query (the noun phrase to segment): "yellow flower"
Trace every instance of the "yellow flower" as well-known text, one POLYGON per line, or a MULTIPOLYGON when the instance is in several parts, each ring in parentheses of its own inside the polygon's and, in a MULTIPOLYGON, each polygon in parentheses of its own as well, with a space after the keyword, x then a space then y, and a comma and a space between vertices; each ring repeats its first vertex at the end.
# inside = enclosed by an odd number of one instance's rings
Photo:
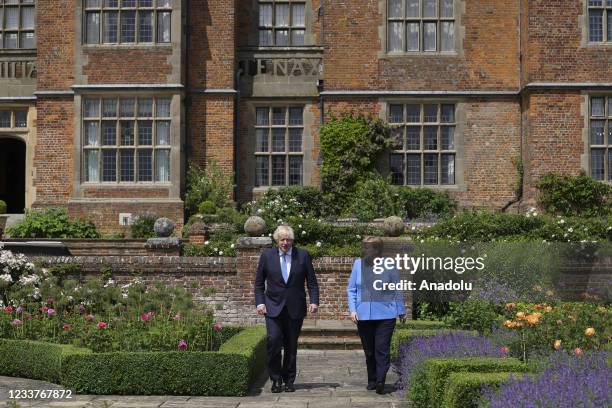
POLYGON ((532 314, 528 316, 527 317, 526 319, 529 324, 533 326, 537 325, 539 322, 539 317, 536 315, 538 314, 532 314))
POLYGON ((516 304, 514 303, 507 303, 505 307, 506 307, 507 310, 511 310, 515 308, 516 306, 516 304))
POLYGON ((595 329, 591 327, 590 327, 585 330, 585 334, 587 337, 591 337, 595 335, 595 329))
POLYGON ((561 340, 555 340, 554 345, 555 346, 553 346, 555 350, 559 350, 561 347, 561 340))
POLYGON ((577 347, 574 350, 574 354, 578 356, 583 354, 581 353, 583 353, 581 348, 577 347))
POLYGON ((546 306, 545 311, 546 312, 550 312, 554 309, 550 306, 546 306))
POLYGON ((514 326, 514 322, 511 321, 511 320, 507 320, 504 322, 504 326, 508 328, 512 328, 514 326))
POLYGON ((520 319, 524 319, 526 315, 525 312, 517 312, 516 315, 517 318, 520 319))
POLYGON ((602 306, 598 306, 596 310, 601 313, 605 313, 607 310, 606 308, 602 306))

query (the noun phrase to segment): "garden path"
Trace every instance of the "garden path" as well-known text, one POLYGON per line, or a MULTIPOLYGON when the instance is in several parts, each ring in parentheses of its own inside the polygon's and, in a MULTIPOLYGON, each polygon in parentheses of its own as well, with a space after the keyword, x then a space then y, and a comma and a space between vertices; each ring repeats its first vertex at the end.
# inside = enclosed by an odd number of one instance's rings
POLYGON ((18 405, 10 405, 8 398, 9 389, 49 389, 62 387, 45 382, 0 376, 0 407, 24 407, 99 408, 257 408, 404 408, 411 406, 394 395, 392 385, 398 378, 390 369, 386 395, 379 395, 365 389, 365 363, 362 351, 345 350, 300 350, 298 354, 298 376, 296 380, 296 392, 291 394, 284 393, 276 394, 270 393, 270 382, 263 378, 255 387, 249 397, 198 397, 176 396, 109 396, 77 395, 72 400, 64 401, 19 400, 18 405))

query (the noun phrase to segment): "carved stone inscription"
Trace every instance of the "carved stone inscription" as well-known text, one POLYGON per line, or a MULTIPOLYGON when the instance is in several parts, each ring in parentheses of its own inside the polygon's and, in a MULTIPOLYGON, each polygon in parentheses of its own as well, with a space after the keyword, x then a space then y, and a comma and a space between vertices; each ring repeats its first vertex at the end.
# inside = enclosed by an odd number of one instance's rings
POLYGON ((254 59, 242 60, 239 64, 245 75, 253 77, 260 76, 289 77, 304 77, 309 79, 321 77, 321 59, 295 58, 285 58, 265 59, 254 59))

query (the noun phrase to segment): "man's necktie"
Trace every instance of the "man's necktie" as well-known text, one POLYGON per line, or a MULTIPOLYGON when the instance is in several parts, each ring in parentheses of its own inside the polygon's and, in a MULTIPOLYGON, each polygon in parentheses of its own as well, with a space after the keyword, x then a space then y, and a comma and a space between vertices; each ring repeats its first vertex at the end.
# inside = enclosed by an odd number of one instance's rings
POLYGON ((281 257, 281 263, 282 275, 285 283, 289 282, 288 281, 288 275, 286 259, 287 253, 283 253, 281 257))

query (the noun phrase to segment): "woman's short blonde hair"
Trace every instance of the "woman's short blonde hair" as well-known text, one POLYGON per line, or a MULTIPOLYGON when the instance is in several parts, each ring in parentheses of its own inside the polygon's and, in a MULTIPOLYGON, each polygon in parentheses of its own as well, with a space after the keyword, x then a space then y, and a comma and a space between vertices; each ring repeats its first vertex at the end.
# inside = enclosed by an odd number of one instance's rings
POLYGON ((276 229, 273 234, 273 238, 276 242, 280 242, 278 241, 283 238, 287 238, 292 240, 296 239, 294 237, 294 231, 291 226, 285 225, 279 225, 276 229))

